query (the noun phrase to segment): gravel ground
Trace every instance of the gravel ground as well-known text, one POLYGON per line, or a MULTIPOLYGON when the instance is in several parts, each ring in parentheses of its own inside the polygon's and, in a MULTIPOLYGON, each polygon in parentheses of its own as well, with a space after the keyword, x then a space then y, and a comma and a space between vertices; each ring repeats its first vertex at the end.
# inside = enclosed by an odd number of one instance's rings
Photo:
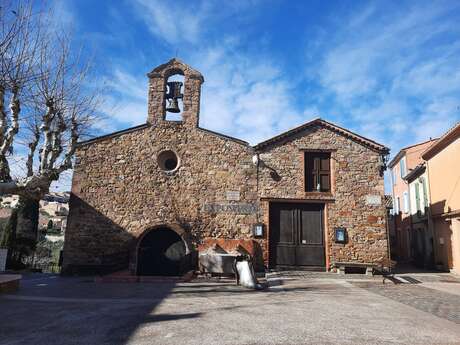
POLYGON ((18 293, 0 296, 0 344, 217 344, 450 344, 460 344, 460 325, 458 321, 458 290, 460 286, 454 279, 444 282, 441 276, 435 283, 435 288, 424 286, 423 279, 417 276, 422 284, 382 285, 381 279, 362 276, 339 277, 331 273, 313 274, 309 273, 299 274, 280 273, 267 276, 271 288, 258 292, 235 286, 231 280, 198 280, 188 283, 96 283, 90 278, 64 278, 52 275, 30 275, 25 277, 18 293))

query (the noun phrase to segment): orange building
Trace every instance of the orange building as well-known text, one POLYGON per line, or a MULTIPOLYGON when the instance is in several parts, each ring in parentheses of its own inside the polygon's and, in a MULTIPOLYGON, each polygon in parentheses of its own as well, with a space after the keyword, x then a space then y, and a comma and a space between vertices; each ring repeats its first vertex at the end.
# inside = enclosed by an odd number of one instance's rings
POLYGON ((392 159, 388 165, 391 173, 392 195, 393 201, 393 222, 394 236, 392 240, 392 256, 400 262, 414 261, 412 246, 411 244, 414 240, 411 231, 410 195, 408 182, 404 178, 423 161, 421 154, 436 141, 436 139, 421 143, 406 147, 400 150, 396 156, 392 159))
POLYGON ((422 153, 422 157, 426 162, 430 193, 430 204, 431 218, 429 224, 434 234, 435 239, 434 244, 436 265, 440 268, 446 270, 450 270, 456 273, 460 274, 460 122, 422 153))

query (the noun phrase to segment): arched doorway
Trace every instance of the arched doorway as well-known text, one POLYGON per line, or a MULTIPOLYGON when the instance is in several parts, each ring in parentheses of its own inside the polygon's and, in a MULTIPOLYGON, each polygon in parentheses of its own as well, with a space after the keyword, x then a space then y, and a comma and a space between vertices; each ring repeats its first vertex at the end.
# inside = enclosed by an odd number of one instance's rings
POLYGON ((140 239, 137 250, 137 275, 148 275, 171 276, 176 276, 184 273, 184 263, 186 258, 187 250, 186 246, 180 235, 167 227, 163 227, 150 230, 140 239))

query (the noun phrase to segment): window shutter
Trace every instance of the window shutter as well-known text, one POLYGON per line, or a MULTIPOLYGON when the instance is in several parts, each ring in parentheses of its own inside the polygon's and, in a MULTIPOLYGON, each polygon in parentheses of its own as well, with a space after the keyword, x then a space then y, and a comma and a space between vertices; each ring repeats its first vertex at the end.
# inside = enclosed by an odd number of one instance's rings
POLYGON ((330 154, 321 154, 320 159, 319 173, 320 179, 320 190, 323 192, 329 192, 330 190, 330 154))
POLYGON ((405 178, 404 177, 406 174, 406 159, 404 156, 400 161, 400 174, 401 178, 405 178))
POLYGON ((319 157, 315 157, 314 160, 314 169, 313 176, 314 186, 313 190, 316 191, 318 191, 318 185, 320 182, 319 178, 320 178, 319 172, 320 168, 320 159, 319 157))
POLYGON ((309 192, 321 191, 322 192, 329 192, 331 188, 330 175, 330 153, 322 153, 306 152, 304 157, 305 165, 305 179, 306 191, 309 192), (318 184, 320 188, 318 189, 318 184))
POLYGON ((320 158, 318 157, 314 157, 313 160, 313 170, 316 171, 319 169, 320 163, 320 158))
POLYGON ((409 201, 408 194, 409 193, 405 192, 403 194, 403 201, 404 213, 408 213, 409 211, 409 201))
POLYGON ((315 187, 314 164, 314 158, 311 154, 307 153, 305 153, 304 158, 305 182, 305 187, 307 192, 309 192, 313 191, 315 187))
POLYGON ((418 213, 421 210, 420 205, 420 196, 419 189, 419 185, 416 181, 415 185, 415 189, 416 207, 418 213))
POLYGON ((320 177, 320 188, 322 192, 329 192, 330 190, 330 175, 328 174, 321 174, 320 177))
POLYGON ((428 197, 426 185, 426 179, 422 177, 421 179, 422 181, 423 200, 423 203, 424 201, 423 207, 424 212, 426 208, 429 207, 428 197))
POLYGON ((330 160, 328 156, 329 155, 324 155, 326 156, 321 157, 320 162, 320 169, 323 171, 330 171, 330 160))

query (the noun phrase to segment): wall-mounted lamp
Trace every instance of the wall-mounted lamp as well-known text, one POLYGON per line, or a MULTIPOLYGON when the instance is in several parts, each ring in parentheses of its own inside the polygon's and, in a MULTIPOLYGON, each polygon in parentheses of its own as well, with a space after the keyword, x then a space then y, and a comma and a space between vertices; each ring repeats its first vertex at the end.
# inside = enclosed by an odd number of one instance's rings
POLYGON ((276 181, 280 181, 281 180, 281 176, 279 175, 275 169, 269 166, 262 160, 260 158, 258 154, 254 155, 253 154, 252 160, 253 164, 258 167, 263 168, 270 170, 270 174, 269 172, 271 178, 276 181))
POLYGON ((382 177, 384 173, 387 168, 387 165, 389 157, 388 155, 383 155, 383 154, 379 156, 379 164, 380 174, 382 177))
POLYGON ((346 243, 347 239, 347 235, 346 228, 342 227, 337 227, 339 228, 335 228, 335 242, 338 243, 346 243))
POLYGON ((263 237, 264 233, 264 224, 262 223, 255 223, 253 227, 253 236, 256 237, 263 237))

